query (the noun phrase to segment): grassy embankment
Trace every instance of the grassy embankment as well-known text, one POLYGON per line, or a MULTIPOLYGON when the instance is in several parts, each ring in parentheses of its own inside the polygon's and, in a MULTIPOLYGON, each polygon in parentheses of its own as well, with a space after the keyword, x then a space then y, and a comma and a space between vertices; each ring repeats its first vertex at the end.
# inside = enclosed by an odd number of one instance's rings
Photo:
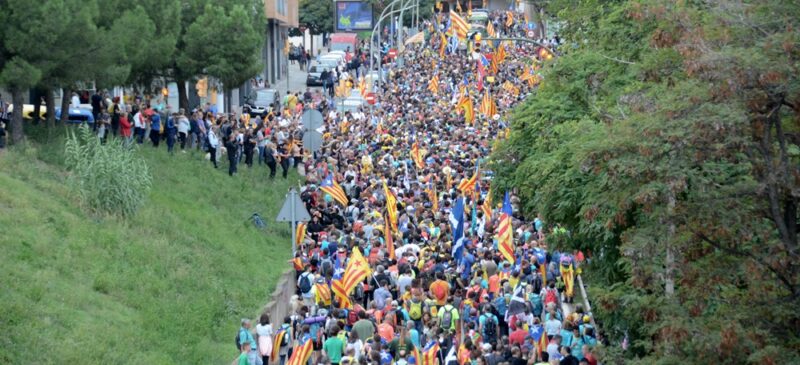
POLYGON ((240 318, 256 316, 272 291, 281 272, 290 266, 285 262, 290 258, 289 229, 273 221, 290 184, 296 182, 297 176, 268 182, 266 167, 250 170, 240 166, 240 176, 227 177, 227 159, 216 172, 198 153, 167 155, 164 144, 157 151, 145 144, 140 150, 153 174, 153 186, 145 207, 129 219, 93 215, 83 210, 65 182, 67 174, 63 166, 63 136, 52 143, 38 143, 23 150, 11 150, 0 156, 0 276, 3 285, 0 294, 0 364, 98 364, 102 363, 159 364, 229 363, 236 353, 233 341, 240 318), (258 211, 269 226, 265 231, 257 230, 248 218, 258 211))

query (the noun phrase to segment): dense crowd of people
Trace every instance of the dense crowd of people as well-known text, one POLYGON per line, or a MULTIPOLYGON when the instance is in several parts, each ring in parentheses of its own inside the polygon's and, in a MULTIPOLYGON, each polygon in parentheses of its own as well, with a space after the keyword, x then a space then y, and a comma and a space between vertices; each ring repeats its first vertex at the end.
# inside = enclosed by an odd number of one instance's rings
MULTIPOLYGON (((288 317, 270 319, 265 313, 255 328, 245 319, 236 337, 242 364, 292 363, 325 364, 512 364, 597 364, 593 349, 604 340, 594 327, 592 317, 581 305, 563 306, 575 297, 574 281, 584 254, 548 250, 547 239, 566 232, 537 218, 524 216, 514 195, 506 193, 501 205, 491 197, 505 195, 494 190, 487 160, 496 141, 508 135, 507 112, 531 93, 541 79, 534 73, 538 63, 553 56, 532 43, 482 44, 483 50, 447 47, 435 24, 428 24, 431 39, 403 51, 404 67, 386 64, 386 81, 375 88, 378 104, 355 111, 337 112, 324 97, 303 107, 319 108, 325 116, 324 144, 317 153, 299 155, 305 183, 300 194, 312 218, 297 229, 298 250, 291 262, 296 272, 297 294, 288 317)), ((519 13, 492 12, 490 20, 498 33, 523 37, 526 29, 519 13)), ((294 106, 285 105, 279 120, 287 124, 283 130, 296 136, 302 127, 294 106)), ((338 80, 357 88, 361 79, 338 80)), ((547 51, 557 47, 557 41, 549 41, 547 51)))

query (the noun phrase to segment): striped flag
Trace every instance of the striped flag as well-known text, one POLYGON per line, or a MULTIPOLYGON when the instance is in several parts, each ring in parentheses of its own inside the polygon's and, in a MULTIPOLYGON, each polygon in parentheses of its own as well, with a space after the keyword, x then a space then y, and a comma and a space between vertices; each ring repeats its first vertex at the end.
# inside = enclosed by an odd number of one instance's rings
POLYGON ((513 240, 512 213, 512 209, 510 201, 510 195, 506 191, 498 225, 497 237, 498 241, 498 249, 505 259, 513 265, 515 262, 513 240))
POLYGON ((458 188, 465 196, 475 190, 475 186, 480 176, 480 170, 479 166, 476 166, 476 171, 469 179, 465 179, 459 184, 458 188))
POLYGON ((463 109, 465 113, 465 122, 471 124, 474 120, 474 108, 472 100, 467 96, 463 96, 460 100, 457 105, 457 110, 463 109))
POLYGON ((492 74, 497 75, 499 70, 498 63, 495 57, 493 56, 490 62, 489 68, 489 72, 492 74))
MULTIPOLYGON (((290 358, 287 365, 303 365, 307 364, 313 351, 313 342, 309 337, 304 344, 294 349, 290 358)), ((279 348, 281 346, 274 346, 279 348)))
POLYGON ((276 346, 273 346, 272 353, 272 357, 276 359, 278 358, 279 352, 281 346, 279 345, 283 342, 283 337, 287 335, 287 333, 285 329, 281 329, 275 334, 274 338, 273 343, 276 346))
POLYGON ((383 183, 384 193, 386 197, 386 207, 389 219, 387 223, 387 229, 393 232, 397 230, 397 215, 398 217, 397 208, 397 199, 393 192, 387 187, 385 180, 383 183))
POLYGON ((440 33, 440 43, 439 54, 441 59, 445 56, 445 52, 448 44, 447 37, 443 34, 445 33, 440 33))
POLYGON ((330 173, 322 182, 320 185, 320 189, 326 193, 330 195, 338 202, 344 206, 348 206, 349 200, 341 186, 337 183, 333 177, 333 173, 330 173))
POLYGON ((513 26, 514 22, 514 13, 511 11, 507 11, 507 14, 506 27, 510 27, 513 26))
POLYGON ((434 212, 438 211, 438 195, 436 191, 436 187, 435 183, 431 182, 430 182, 428 188, 424 190, 427 193, 428 197, 432 204, 432 208, 434 212))
POLYGON ((539 355, 546 351, 547 343, 547 337, 544 330, 543 326, 539 325, 533 325, 529 331, 529 336, 533 339, 538 351, 539 355))
POLYGON ((438 354, 440 349, 439 345, 437 341, 430 341, 426 346, 424 350, 422 355, 422 359, 419 365, 438 365, 439 361, 438 362, 439 358, 438 354))
POLYGON ((384 234, 385 242, 389 256, 392 261, 396 259, 395 251, 395 247, 393 239, 393 235, 389 227, 388 220, 388 216, 385 216, 385 220, 387 223, 384 229, 384 234))
POLYGON ((305 222, 299 222, 297 223, 296 232, 296 244, 299 245, 304 241, 307 230, 307 226, 305 222))
POLYGON ((322 302, 324 305, 329 306, 331 305, 331 290, 327 283, 319 283, 315 284, 316 294, 316 303, 322 302))
POLYGON ((295 257, 292 261, 293 267, 295 271, 303 271, 304 269, 304 265, 303 261, 301 257, 295 257))
POLYGON ((364 279, 372 273, 368 263, 363 256, 357 247, 353 249, 347 264, 344 275, 341 280, 332 280, 332 288, 334 292, 340 300, 340 302, 349 301, 348 297, 354 288, 364 279))
POLYGON ((411 149, 411 156, 416 165, 417 169, 422 169, 425 167, 425 163, 420 149, 418 143, 419 142, 414 142, 411 149))
POLYGON ((497 60, 498 64, 503 62, 506 59, 507 55, 505 48, 502 42, 501 42, 499 46, 498 46, 494 56, 497 60))
POLYGON ((450 20, 452 24, 453 29, 456 35, 460 39, 466 39, 469 28, 467 21, 455 12, 450 12, 450 20))
POLYGON ((432 92, 434 94, 438 94, 439 90, 439 80, 438 75, 434 75, 429 82, 427 89, 428 90, 432 92))
POLYGON ((490 187, 484 200, 484 202, 481 207, 482 210, 484 214, 484 217, 487 222, 491 220, 492 212, 492 204, 491 187, 490 187))
POLYGON ((488 88, 483 97, 482 102, 480 106, 480 112, 488 118, 490 118, 497 113, 497 108, 495 103, 493 99, 489 94, 488 88))
POLYGON ((486 27, 487 34, 491 37, 495 37, 496 36, 496 32, 493 24, 492 21, 489 21, 486 27))

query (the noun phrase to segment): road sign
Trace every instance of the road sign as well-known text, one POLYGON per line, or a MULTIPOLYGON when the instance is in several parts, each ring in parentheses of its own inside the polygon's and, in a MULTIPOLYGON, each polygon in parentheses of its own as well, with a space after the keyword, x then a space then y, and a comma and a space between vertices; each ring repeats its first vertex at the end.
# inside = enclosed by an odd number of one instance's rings
POLYGON ((291 188, 275 221, 282 222, 291 222, 292 250, 293 255, 296 251, 296 226, 297 222, 308 222, 311 218, 306 208, 295 189, 291 188))
POLYGON ((302 119, 303 126, 312 129, 316 129, 323 125, 323 118, 322 114, 317 110, 313 109, 309 109, 303 112, 302 119))
POLYGON ((317 130, 313 129, 309 129, 308 127, 304 127, 303 142, 303 147, 307 149, 311 152, 317 152, 321 146, 323 141, 323 134, 317 130))
POLYGON ((533 31, 534 30, 530 30, 527 32, 527 36, 530 38, 533 38, 535 35, 533 31))
POLYGON ((365 99, 365 100, 368 104, 373 105, 376 103, 376 98, 375 93, 371 92, 370 92, 366 94, 365 99))
POLYGON ((397 50, 392 48, 388 51, 387 56, 390 58, 395 58, 397 55, 397 50))
POLYGON ((293 187, 287 195, 282 207, 276 219, 279 222, 286 222, 299 221, 303 222, 310 221, 310 216, 296 190, 293 187))

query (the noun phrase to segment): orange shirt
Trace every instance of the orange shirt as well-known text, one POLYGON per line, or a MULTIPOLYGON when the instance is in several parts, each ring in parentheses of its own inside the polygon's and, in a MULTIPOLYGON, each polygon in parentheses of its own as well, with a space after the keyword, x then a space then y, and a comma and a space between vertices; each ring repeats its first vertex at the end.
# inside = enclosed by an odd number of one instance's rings
POLYGON ((500 286, 500 277, 496 274, 490 277, 488 281, 489 291, 491 293, 496 294, 499 292, 500 286))
POLYGON ((437 305, 444 305, 448 297, 449 291, 449 284, 442 280, 437 279, 437 280, 433 282, 430 286, 430 290, 433 294, 436 301, 437 305))
POLYGON ((394 337, 394 331, 391 325, 390 325, 386 323, 382 323, 377 327, 377 331, 381 338, 382 338, 388 342, 391 342, 394 337))

